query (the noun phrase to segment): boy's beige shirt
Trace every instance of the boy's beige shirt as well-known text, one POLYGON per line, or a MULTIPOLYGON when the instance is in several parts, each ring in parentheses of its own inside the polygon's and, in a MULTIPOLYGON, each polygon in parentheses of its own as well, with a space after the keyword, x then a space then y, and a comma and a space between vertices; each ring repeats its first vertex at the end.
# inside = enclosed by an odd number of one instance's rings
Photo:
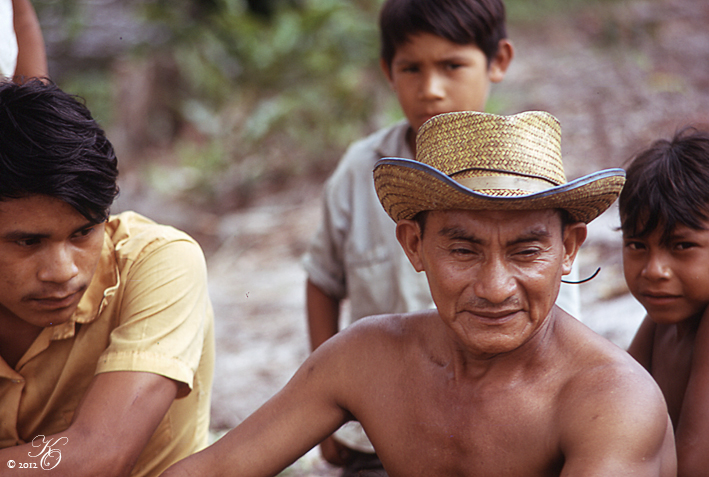
POLYGON ((110 218, 107 222, 103 250, 95 275, 70 322, 44 329, 13 370, 0 358, 0 448, 26 443, 41 435, 59 434, 69 426, 76 408, 95 374, 113 371, 141 371, 163 375, 183 384, 178 395, 142 453, 131 476, 157 476, 171 464, 207 445, 210 397, 214 362, 213 314, 207 291, 206 267, 203 255, 197 243, 187 235, 171 227, 159 225, 135 213, 127 212, 110 218))

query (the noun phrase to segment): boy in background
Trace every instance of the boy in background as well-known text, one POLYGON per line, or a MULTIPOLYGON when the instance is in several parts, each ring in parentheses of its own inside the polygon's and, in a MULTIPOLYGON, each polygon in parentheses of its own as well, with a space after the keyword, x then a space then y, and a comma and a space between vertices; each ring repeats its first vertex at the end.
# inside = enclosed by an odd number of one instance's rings
MULTIPOLYGON (((380 65, 403 110, 405 119, 352 144, 325 185, 323 196, 323 218, 303 261, 307 275, 306 302, 311 351, 340 331, 341 302, 349 297, 351 322, 370 315, 407 312, 434 307, 425 275, 415 272, 397 241, 394 224, 384 211, 374 190, 372 171, 376 161, 384 157, 415 158, 415 134, 425 121, 438 114, 459 111, 484 111, 491 84, 502 81, 514 55, 513 46, 507 38, 503 0, 388 0, 383 4, 379 21, 381 41, 380 65)), ((348 423, 331 439, 326 440, 321 447, 324 458, 335 465, 347 465, 354 472, 379 465, 371 445, 357 423, 348 423)), ((571 285, 562 284, 558 304, 574 316, 579 316, 578 291, 571 285)))
POLYGON ((709 132, 686 127, 670 140, 660 140, 636 156, 627 171, 627 180, 619 201, 623 243, 623 257, 625 278, 633 295, 646 308, 647 314, 628 350, 652 375, 663 392, 673 424, 677 449, 679 477, 706 475, 709 468, 709 321, 706 317, 709 300, 709 132))

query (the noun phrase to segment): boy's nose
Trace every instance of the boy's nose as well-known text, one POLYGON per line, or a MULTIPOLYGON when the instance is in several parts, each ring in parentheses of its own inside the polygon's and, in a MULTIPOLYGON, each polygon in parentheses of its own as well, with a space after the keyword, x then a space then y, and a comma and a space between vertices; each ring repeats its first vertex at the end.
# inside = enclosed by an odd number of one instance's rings
POLYGON ((48 251, 38 273, 38 277, 42 282, 65 283, 78 275, 79 271, 75 258, 75 254, 66 246, 57 246, 48 251))
POLYGON ((421 94, 423 98, 428 100, 435 99, 442 99, 445 95, 445 91, 443 78, 439 75, 435 73, 431 73, 425 76, 421 90, 421 94))
POLYGON ((666 259, 662 253, 651 253, 640 274, 645 278, 652 280, 660 280, 669 278, 671 271, 667 263, 666 259))

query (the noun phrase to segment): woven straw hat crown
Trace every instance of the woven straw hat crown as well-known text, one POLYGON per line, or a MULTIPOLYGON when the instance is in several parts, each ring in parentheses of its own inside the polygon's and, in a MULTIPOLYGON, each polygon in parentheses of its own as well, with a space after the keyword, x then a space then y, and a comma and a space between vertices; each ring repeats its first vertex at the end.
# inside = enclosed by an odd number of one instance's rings
POLYGON ((615 201, 624 183, 624 171, 620 169, 607 169, 567 183, 561 155, 561 130, 558 120, 546 112, 532 111, 509 116, 472 112, 462 112, 443 114, 430 119, 421 128, 417 136, 417 160, 386 158, 379 161, 374 171, 375 185, 381 202, 387 212, 395 221, 412 218, 419 212, 426 210, 466 209, 473 210, 497 209, 502 210, 523 210, 557 208, 566 209, 574 219, 588 223, 609 207, 615 201))

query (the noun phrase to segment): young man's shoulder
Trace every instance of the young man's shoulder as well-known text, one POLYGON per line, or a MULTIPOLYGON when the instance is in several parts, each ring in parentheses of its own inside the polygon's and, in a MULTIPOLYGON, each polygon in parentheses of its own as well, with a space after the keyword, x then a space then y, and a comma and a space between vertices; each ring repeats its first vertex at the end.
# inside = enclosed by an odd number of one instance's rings
POLYGON ((170 225, 159 224, 152 220, 138 213, 131 211, 127 211, 110 217, 106 225, 106 234, 118 254, 127 256, 152 250, 168 244, 180 243, 186 245, 185 249, 193 249, 201 255, 201 248, 197 242, 186 233, 170 225))

